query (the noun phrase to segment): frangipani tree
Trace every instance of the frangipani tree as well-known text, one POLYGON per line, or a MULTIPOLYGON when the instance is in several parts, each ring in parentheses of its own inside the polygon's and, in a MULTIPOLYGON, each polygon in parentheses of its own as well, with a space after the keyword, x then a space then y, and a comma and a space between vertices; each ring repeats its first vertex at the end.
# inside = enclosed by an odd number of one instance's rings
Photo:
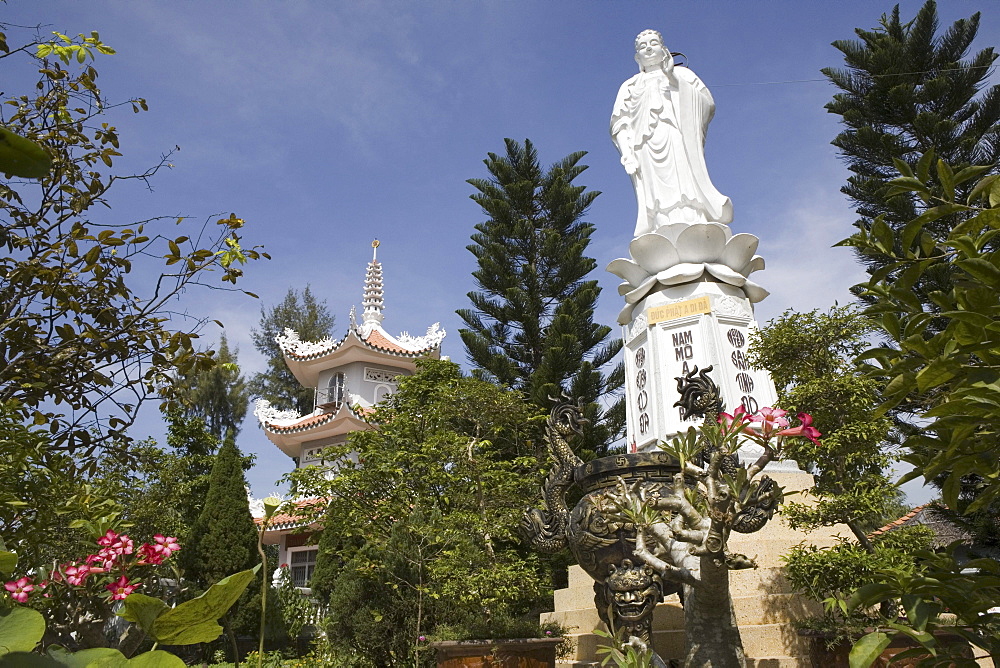
POLYGON ((619 511, 621 521, 634 524, 636 533, 634 556, 667 582, 677 583, 682 589, 687 645, 684 666, 721 668, 746 666, 746 661, 729 589, 729 570, 757 567, 752 559, 728 550, 728 539, 732 532, 751 533, 762 529, 782 501, 782 488, 762 472, 770 461, 781 459, 787 439, 805 438, 817 443, 820 435, 808 414, 800 413, 792 420, 783 410, 767 407, 752 415, 739 406, 732 414, 723 412, 718 389, 707 376, 710 367, 696 376, 697 369, 679 381, 685 417, 704 416, 703 424, 660 446, 680 465, 671 485, 653 486, 620 482, 611 499, 619 511), (737 452, 751 442, 762 450, 756 460, 748 466, 741 465, 737 452))

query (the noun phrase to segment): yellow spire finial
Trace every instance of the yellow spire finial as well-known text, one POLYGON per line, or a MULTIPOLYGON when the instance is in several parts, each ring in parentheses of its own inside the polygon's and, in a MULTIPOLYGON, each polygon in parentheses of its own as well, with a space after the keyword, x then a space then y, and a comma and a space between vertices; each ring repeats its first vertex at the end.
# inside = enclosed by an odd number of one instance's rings
POLYGON ((377 249, 380 244, 378 238, 374 239, 371 245, 372 245, 373 251, 373 262, 376 261, 377 249))

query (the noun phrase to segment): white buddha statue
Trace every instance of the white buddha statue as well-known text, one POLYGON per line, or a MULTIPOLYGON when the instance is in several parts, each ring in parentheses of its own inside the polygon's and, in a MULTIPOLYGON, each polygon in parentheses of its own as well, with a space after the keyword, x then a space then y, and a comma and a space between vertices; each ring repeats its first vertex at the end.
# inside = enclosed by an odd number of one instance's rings
POLYGON ((645 30, 635 40, 635 57, 641 71, 623 83, 615 102, 610 129, 613 141, 621 154, 621 162, 632 179, 639 207, 634 236, 656 231, 661 226, 678 223, 689 224, 703 222, 731 223, 733 217, 732 202, 714 187, 709 177, 705 161, 704 146, 708 125, 714 114, 715 107, 712 95, 702 81, 688 68, 674 65, 672 54, 665 49, 659 31, 645 30))

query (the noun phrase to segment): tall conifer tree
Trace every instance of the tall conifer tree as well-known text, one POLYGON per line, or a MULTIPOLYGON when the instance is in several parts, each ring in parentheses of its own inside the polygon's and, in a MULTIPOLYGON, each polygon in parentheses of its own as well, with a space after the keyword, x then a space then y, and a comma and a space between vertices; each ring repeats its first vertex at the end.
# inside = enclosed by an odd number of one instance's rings
POLYGON ((591 420, 582 448, 582 455, 604 454, 610 442, 618 437, 624 422, 624 403, 620 400, 606 413, 596 402, 621 387, 624 376, 618 368, 607 374, 604 370, 621 349, 621 340, 610 338, 611 328, 593 322, 594 311, 600 289, 596 280, 585 280, 597 263, 584 254, 595 227, 582 219, 598 193, 574 182, 587 167, 579 163, 586 152, 575 152, 543 170, 532 142, 506 139, 506 156, 489 153, 485 163, 490 177, 468 181, 478 192, 471 196, 489 218, 478 224, 469 249, 477 259, 479 267, 473 274, 479 290, 468 294, 474 308, 457 311, 468 327, 459 331, 477 376, 521 390, 529 401, 547 411, 553 398, 565 393, 584 404, 587 417, 591 420))
POLYGON ((186 398, 189 403, 185 412, 187 416, 202 418, 208 431, 218 439, 223 439, 227 433, 237 436, 247 411, 250 394, 248 385, 237 364, 238 348, 230 350, 225 334, 220 337, 219 347, 215 357, 217 364, 207 371, 189 377, 185 382, 187 386, 186 398))
MULTIPOLYGON (((243 466, 243 458, 232 434, 226 437, 215 458, 202 511, 189 533, 182 555, 182 563, 186 576, 205 588, 234 573, 254 567, 260 563, 257 547, 257 529, 250 511, 243 466)), ((260 603, 261 579, 266 577, 270 569, 262 567, 255 580, 247 589, 226 616, 225 625, 230 636, 234 638, 234 633, 253 633, 260 621, 260 603)))
MULTIPOLYGON (((914 262, 896 262, 910 251, 910 241, 903 242, 905 225, 930 208, 951 201, 964 202, 978 178, 972 178, 955 187, 952 176, 972 166, 985 166, 982 174, 1000 172, 1000 84, 985 88, 997 56, 992 46, 967 57, 978 32, 980 13, 956 21, 940 35, 936 2, 927 0, 911 22, 903 23, 897 4, 873 31, 856 29, 859 40, 842 40, 833 43, 844 55, 848 70, 826 69, 822 70, 841 91, 826 108, 841 117, 845 128, 834 141, 852 174, 842 191, 852 199, 860 219, 854 224, 865 234, 852 244, 868 271, 888 286, 897 285, 914 262), (931 197, 921 197, 910 191, 895 193, 889 182, 902 174, 928 186, 931 197), (876 245, 862 239, 878 240, 876 245)), ((933 262, 906 288, 897 289, 909 299, 914 292, 922 310, 932 313, 941 312, 940 299, 933 299, 934 293, 950 295, 962 273, 951 262, 933 262)), ((920 226, 938 245, 929 244, 920 256, 937 255, 942 242, 957 225, 974 214, 961 210, 932 220, 920 226)), ((909 397, 891 410, 905 434, 923 432, 925 424, 906 424, 906 415, 926 411, 921 397, 909 397)), ((974 517, 970 528, 982 542, 996 542, 997 526, 991 517, 985 525, 974 517)), ((974 475, 962 479, 962 507, 975 498, 980 483, 974 475)), ((928 337, 948 325, 948 318, 934 318, 920 329, 928 337)), ((880 298, 862 297, 867 302, 877 302, 880 298)), ((995 506, 986 513, 996 518, 995 506)))
MULTIPOLYGON (((842 191, 850 197, 860 217, 855 224, 860 229, 870 231, 887 243, 899 245, 903 226, 927 208, 939 202, 925 202, 911 193, 892 194, 889 181, 908 170, 929 173, 940 193, 952 187, 936 174, 936 158, 941 158, 957 171, 972 165, 992 165, 995 171, 1000 157, 1000 85, 982 92, 997 56, 991 46, 966 59, 979 28, 979 13, 957 21, 939 36, 936 2, 928 0, 911 22, 902 22, 898 4, 874 30, 855 29, 859 40, 839 40, 832 44, 844 54, 847 69, 826 68, 822 72, 841 90, 825 108, 842 117, 844 129, 833 141, 852 174, 842 191), (921 157, 932 151, 935 159, 919 163, 921 157)), ((925 228, 940 240, 963 217, 961 213, 939 219, 925 228)), ((948 276, 931 273, 918 286, 918 294, 925 294, 947 284, 948 276)), ((884 259, 860 252, 859 259, 873 274, 885 265, 884 259)), ((975 179, 958 188, 970 188, 975 179)), ((934 308, 927 297, 920 298, 934 308)))
POLYGON ((233 438, 227 437, 215 458, 202 511, 191 531, 184 552, 185 571, 206 587, 231 574, 252 567, 258 563, 256 529, 249 507, 241 454, 233 438))
POLYGON ((269 310, 262 306, 259 329, 252 329, 252 338, 255 348, 267 358, 267 370, 254 375, 249 383, 253 396, 265 399, 280 409, 295 409, 304 415, 314 409, 314 389, 303 388, 285 364, 282 352, 275 339, 287 328, 296 331, 302 340, 315 341, 333 335, 335 320, 328 310, 325 301, 316 300, 308 285, 300 292, 291 287, 282 301, 269 310))

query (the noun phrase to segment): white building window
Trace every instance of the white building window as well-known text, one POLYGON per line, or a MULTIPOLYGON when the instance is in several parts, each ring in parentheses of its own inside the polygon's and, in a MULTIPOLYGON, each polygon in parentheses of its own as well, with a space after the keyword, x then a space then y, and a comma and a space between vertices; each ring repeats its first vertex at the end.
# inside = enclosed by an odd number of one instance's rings
POLYGON ((344 373, 339 372, 332 375, 326 387, 321 389, 317 397, 317 404, 325 408, 331 408, 336 411, 340 408, 347 396, 346 387, 346 378, 344 373))
POLYGON ((314 571, 318 552, 317 548, 290 550, 290 556, 289 554, 291 575, 293 584, 297 587, 308 587, 314 571))

